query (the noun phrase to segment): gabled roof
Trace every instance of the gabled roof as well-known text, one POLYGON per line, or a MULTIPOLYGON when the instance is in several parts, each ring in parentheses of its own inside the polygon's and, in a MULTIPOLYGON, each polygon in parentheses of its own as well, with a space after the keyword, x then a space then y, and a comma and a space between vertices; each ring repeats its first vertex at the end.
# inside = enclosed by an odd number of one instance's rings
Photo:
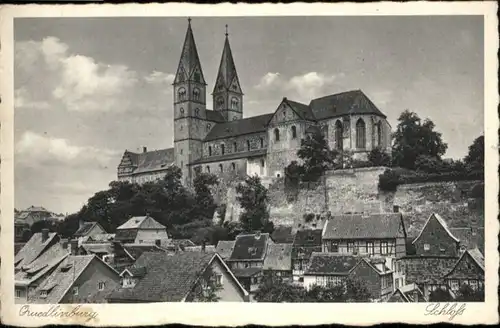
POLYGON ((313 252, 321 252, 322 229, 303 229, 296 232, 293 244, 292 253, 292 259, 309 259, 313 252))
POLYGON ((414 244, 420 237, 428 224, 433 217, 444 229, 447 233, 454 241, 459 242, 459 239, 454 236, 448 227, 448 226, 444 220, 440 215, 436 213, 432 213, 427 220, 420 232, 418 236, 414 239, 412 243, 414 244))
POLYGON ((360 257, 344 255, 340 255, 333 253, 323 253, 313 252, 310 259, 308 268, 305 273, 307 275, 346 275, 362 260, 360 257))
POLYGON ((104 233, 100 234, 97 234, 92 236, 89 240, 99 242, 106 242, 111 241, 115 238, 115 234, 113 233, 104 233))
POLYGON ((42 243, 42 231, 33 235, 24 246, 15 256, 14 264, 16 268, 28 265, 41 255, 41 254, 47 250, 49 246, 53 245, 56 241, 54 240, 55 238, 60 239, 56 233, 49 233, 47 240, 42 243))
POLYGON ((321 120, 334 117, 355 114, 372 114, 384 117, 386 117, 361 90, 354 90, 313 99, 310 103, 309 106, 314 116, 317 120, 321 120))
POLYGON ((232 270, 236 278, 248 278, 253 276, 262 272, 263 269, 262 268, 254 267, 250 267, 248 268, 240 268, 234 269, 232 270))
POLYGON ((267 154, 267 148, 258 149, 249 151, 235 152, 224 154, 226 155, 213 156, 202 158, 193 162, 192 164, 200 164, 225 161, 233 160, 241 158, 248 158, 264 156, 267 154))
POLYGON ((353 214, 333 216, 325 223, 322 239, 354 239, 377 238, 405 238, 404 225, 403 226, 402 215, 399 213, 385 213, 381 214, 371 214, 365 216, 361 214, 353 214))
POLYGON ((169 242, 170 243, 177 246, 183 247, 192 246, 196 246, 194 242, 189 239, 170 239, 169 242))
POLYGON ((216 252, 216 249, 214 245, 205 245, 205 249, 202 248, 204 247, 200 245, 196 245, 194 246, 186 246, 184 249, 184 251, 189 252, 208 252, 212 253, 216 252))
POLYGON ((485 272, 485 262, 483 254, 476 248, 474 249, 469 249, 464 252, 449 271, 445 276, 449 275, 455 270, 459 263, 465 259, 465 257, 470 256, 470 257, 479 267, 481 269, 485 272))
POLYGON ((165 229, 167 228, 149 216, 137 216, 131 218, 126 222, 117 228, 117 230, 134 229, 165 229))
MULTIPOLYGON (((236 69, 233 58, 228 36, 226 35, 223 50, 219 67, 216 81, 213 92, 215 93, 221 90, 228 90, 235 79, 238 83, 239 87, 239 81, 236 69)), ((240 93, 241 89, 236 92, 240 93)))
POLYGON ((415 302, 414 296, 414 292, 417 292, 419 295, 419 299, 421 296, 421 301, 426 302, 427 300, 422 292, 419 288, 415 283, 413 283, 402 286, 396 290, 394 292, 391 296, 397 293, 399 293, 406 302, 415 302))
POLYGON ((233 250, 235 243, 235 241, 226 241, 222 240, 220 241, 219 241, 216 247, 216 252, 224 259, 229 258, 233 250))
POLYGON ((154 244, 124 244, 122 245, 125 251, 134 259, 138 259, 143 253, 150 252, 166 253, 166 250, 154 244))
POLYGON ((159 171, 166 170, 166 168, 173 164, 174 160, 174 148, 166 148, 168 149, 163 149, 138 153, 131 152, 127 150, 125 151, 120 164, 119 167, 121 166, 125 167, 128 166, 127 159, 130 160, 130 164, 134 169, 132 173, 133 174, 159 171))
POLYGON ((274 114, 265 114, 263 115, 255 116, 227 122, 216 124, 207 135, 203 141, 212 141, 212 140, 228 138, 242 135, 266 132, 268 123, 274 114))
POLYGON ((87 254, 112 254, 113 252, 113 246, 109 243, 100 243, 102 244, 94 243, 90 243, 86 244, 82 244, 81 247, 85 250, 87 254))
POLYGON ((454 228, 450 228, 451 233, 459 239, 460 246, 464 246, 466 249, 470 249, 477 248, 482 252, 484 252, 484 247, 485 243, 484 236, 484 227, 477 228, 469 227, 456 227, 454 228))
POLYGON ((24 210, 21 212, 49 212, 48 210, 41 206, 33 206, 33 205, 24 210))
MULTIPOLYGON (((84 222, 80 228, 76 231, 74 235, 75 237, 79 237, 84 236, 91 231, 94 227, 98 225, 100 226, 97 222, 93 221, 95 222, 84 222)), ((103 230, 104 232, 104 230, 101 226, 101 230, 103 230)))
POLYGON ((292 268, 291 257, 292 259, 292 244, 269 244, 268 247, 266 256, 264 261, 263 268, 265 270, 273 270, 282 271, 291 270, 292 268))
POLYGON ((170 255, 166 253, 148 253, 143 254, 134 264, 132 267, 146 267, 146 273, 142 279, 132 288, 122 288, 112 293, 108 298, 114 300, 132 300, 148 302, 180 302, 185 300, 185 299, 193 289, 198 280, 208 267, 214 260, 218 260, 232 277, 244 295, 248 294, 216 253, 194 252, 183 252, 170 255))
POLYGON ((183 74, 185 79, 186 80, 192 80, 192 76, 194 72, 198 69, 200 73, 200 82, 205 83, 197 50, 190 22, 189 22, 181 54, 180 60, 177 71, 174 83, 177 83, 181 81, 183 74))
POLYGON ((296 113, 297 115, 303 119, 311 121, 315 121, 315 119, 314 115, 311 110, 311 108, 307 105, 291 100, 284 98, 284 102, 288 104, 296 113))
POLYGON ((254 234, 241 234, 237 236, 235 241, 234 248, 230 257, 226 260, 230 261, 251 260, 263 260, 265 256, 267 248, 270 238, 268 233, 261 233, 260 235, 254 234))
POLYGON ((221 113, 218 111, 210 110, 206 109, 208 110, 205 110, 206 116, 207 121, 211 121, 213 122, 220 123, 225 122, 225 120, 221 113))

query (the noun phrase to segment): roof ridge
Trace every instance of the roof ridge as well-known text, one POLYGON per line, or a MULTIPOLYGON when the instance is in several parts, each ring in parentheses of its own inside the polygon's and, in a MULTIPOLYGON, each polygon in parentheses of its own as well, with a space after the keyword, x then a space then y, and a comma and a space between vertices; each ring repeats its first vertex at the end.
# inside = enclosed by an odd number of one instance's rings
POLYGON ((325 98, 333 96, 337 96, 349 93, 360 92, 362 92, 363 93, 361 89, 354 89, 350 90, 344 91, 343 92, 326 95, 320 97, 314 98, 310 101, 309 106, 311 102, 315 100, 319 100, 325 98))

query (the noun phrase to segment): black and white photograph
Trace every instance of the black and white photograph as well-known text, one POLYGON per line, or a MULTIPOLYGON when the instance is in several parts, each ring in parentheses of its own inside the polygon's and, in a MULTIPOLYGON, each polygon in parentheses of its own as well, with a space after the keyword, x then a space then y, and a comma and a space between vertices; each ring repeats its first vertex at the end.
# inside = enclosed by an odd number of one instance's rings
POLYGON ((467 303, 484 303, 487 284, 485 258, 498 255, 496 248, 486 250, 485 153, 485 18, 481 15, 323 15, 198 16, 195 12, 181 16, 18 17, 13 19, 13 215, 12 241, 13 245, 14 304, 19 305, 53 305, 54 316, 68 305, 181 302, 310 303, 428 303, 421 310, 438 313, 440 304, 452 304, 458 314, 467 303))

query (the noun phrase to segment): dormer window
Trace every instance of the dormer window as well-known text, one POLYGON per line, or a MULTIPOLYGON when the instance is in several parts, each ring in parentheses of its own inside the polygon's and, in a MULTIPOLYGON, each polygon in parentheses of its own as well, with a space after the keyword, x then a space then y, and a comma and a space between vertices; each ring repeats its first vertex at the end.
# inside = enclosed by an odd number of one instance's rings
POLYGON ((253 247, 249 247, 249 251, 250 255, 254 256, 254 254, 255 256, 257 252, 257 248, 253 247))

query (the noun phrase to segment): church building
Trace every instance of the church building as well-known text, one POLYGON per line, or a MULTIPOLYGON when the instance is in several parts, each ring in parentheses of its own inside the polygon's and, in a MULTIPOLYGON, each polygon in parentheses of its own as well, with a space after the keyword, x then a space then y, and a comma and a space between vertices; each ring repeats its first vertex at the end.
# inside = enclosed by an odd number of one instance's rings
POLYGON ((311 100, 309 104, 301 103, 285 97, 267 114, 256 116, 244 117, 244 95, 237 72, 231 49, 227 31, 215 85, 212 92, 212 109, 207 109, 207 86, 198 54, 191 24, 190 18, 173 86, 174 134, 174 148, 149 151, 145 148, 140 153, 125 151, 118 167, 118 180, 142 183, 163 177, 167 168, 171 165, 175 165, 182 169, 184 184, 189 185, 197 172, 206 172, 215 174, 228 181, 256 174, 260 176, 271 177, 283 176, 285 167, 293 160, 298 160, 297 151, 300 147, 301 141, 311 129, 319 128, 325 136, 331 149, 342 151, 351 151, 355 159, 366 159, 369 152, 378 147, 390 153, 391 128, 385 116, 369 98, 360 90, 354 90, 328 95, 311 100))

